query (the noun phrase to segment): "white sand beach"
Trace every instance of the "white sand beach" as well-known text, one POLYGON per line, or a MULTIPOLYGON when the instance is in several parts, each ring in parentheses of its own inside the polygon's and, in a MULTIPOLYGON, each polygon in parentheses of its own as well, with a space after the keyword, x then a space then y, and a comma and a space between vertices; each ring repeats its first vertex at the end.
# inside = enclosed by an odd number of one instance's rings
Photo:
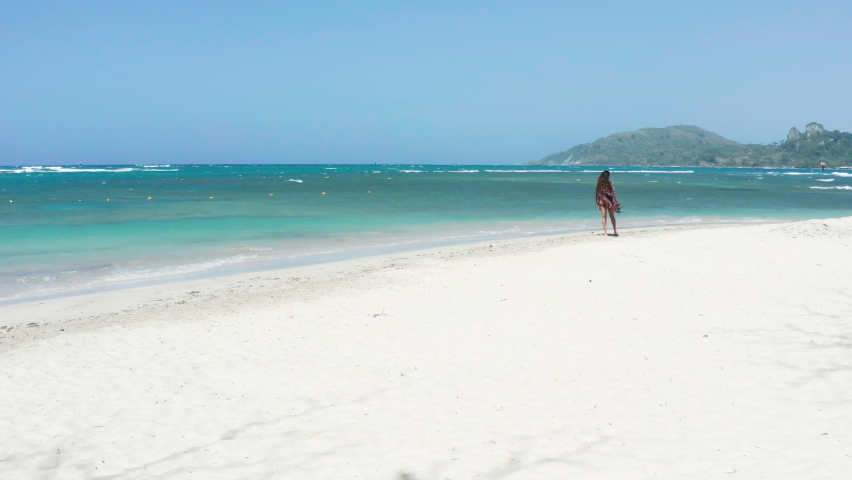
POLYGON ((784 224, 623 230, 618 238, 588 233, 450 247, 294 269, 53 299, 0 307, 0 473, 1 479, 514 479, 849 479, 852 465, 852 217, 784 224))

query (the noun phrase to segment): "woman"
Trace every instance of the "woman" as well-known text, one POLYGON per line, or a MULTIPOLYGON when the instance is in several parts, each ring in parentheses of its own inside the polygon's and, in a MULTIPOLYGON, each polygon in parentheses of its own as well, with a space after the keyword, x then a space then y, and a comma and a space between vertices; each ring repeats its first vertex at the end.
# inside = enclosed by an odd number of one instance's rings
POLYGON ((603 171, 598 180, 596 191, 596 201, 602 214, 602 222, 605 235, 607 235, 607 212, 612 221, 614 236, 618 236, 616 225, 615 213, 620 213, 620 205, 617 199, 613 182, 610 179, 610 171, 603 171))

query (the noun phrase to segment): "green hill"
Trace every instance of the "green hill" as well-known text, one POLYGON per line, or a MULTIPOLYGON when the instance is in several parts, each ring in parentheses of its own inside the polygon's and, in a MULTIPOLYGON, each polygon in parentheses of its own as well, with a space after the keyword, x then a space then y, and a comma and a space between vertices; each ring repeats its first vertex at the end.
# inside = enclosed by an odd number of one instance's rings
POLYGON ((829 168, 852 164, 852 134, 826 131, 819 123, 809 123, 804 134, 794 128, 789 131, 787 140, 770 145, 742 144, 695 126, 680 125, 663 128, 646 128, 629 132, 617 133, 590 143, 579 145, 529 163, 536 165, 591 165, 608 166, 613 165, 636 166, 759 166, 816 168, 824 161, 829 168))

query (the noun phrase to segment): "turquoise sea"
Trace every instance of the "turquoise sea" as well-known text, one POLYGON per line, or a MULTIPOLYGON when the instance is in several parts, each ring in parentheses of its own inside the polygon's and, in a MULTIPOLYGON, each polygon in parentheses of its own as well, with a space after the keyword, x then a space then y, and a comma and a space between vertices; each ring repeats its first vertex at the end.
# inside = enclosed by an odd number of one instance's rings
MULTIPOLYGON (((552 233, 600 230, 600 215, 593 200, 598 168, 570 167, 450 165, 124 165, 63 167, 0 167, 0 301, 6 302, 39 296, 281 267, 444 244, 552 233)), ((620 227, 777 221, 852 216, 852 171, 611 167, 623 213, 618 218, 620 227)))

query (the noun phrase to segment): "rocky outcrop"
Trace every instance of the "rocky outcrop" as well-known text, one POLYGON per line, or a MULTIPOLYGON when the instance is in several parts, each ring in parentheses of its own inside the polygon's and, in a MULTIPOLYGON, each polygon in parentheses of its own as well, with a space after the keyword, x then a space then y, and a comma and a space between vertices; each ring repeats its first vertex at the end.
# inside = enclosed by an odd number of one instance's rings
POLYGON ((809 137, 814 134, 824 132, 824 128, 821 124, 814 122, 812 122, 806 125, 806 135, 809 137))
POLYGON ((802 134, 794 127, 792 128, 791 128, 788 134, 787 139, 789 141, 793 141, 798 140, 801 136, 802 134))

